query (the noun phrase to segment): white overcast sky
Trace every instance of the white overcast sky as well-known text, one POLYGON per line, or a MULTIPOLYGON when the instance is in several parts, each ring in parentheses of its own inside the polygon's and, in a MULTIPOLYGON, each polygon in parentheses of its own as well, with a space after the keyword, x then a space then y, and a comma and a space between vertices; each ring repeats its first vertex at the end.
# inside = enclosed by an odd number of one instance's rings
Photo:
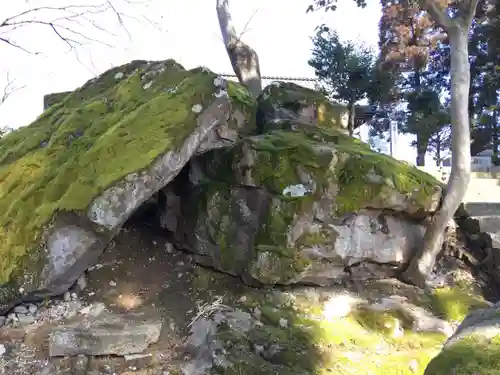
MULTIPOLYGON (((215 8, 215 0, 139 0, 148 5, 124 6, 122 0, 115 0, 122 10, 129 14, 142 15, 157 23, 161 29, 153 27, 144 21, 126 21, 130 37, 117 27, 116 17, 111 13, 97 20, 111 32, 119 32, 117 38, 90 31, 89 35, 108 41, 113 47, 92 43, 80 48, 77 55, 73 52, 67 52, 66 46, 47 30, 30 26, 17 30, 15 35, 18 43, 33 51, 44 51, 41 55, 34 56, 0 43, 0 85, 7 71, 17 84, 27 86, 19 91, 0 107, 0 126, 18 127, 29 124, 42 112, 44 94, 75 89, 96 75, 114 66, 123 64, 135 59, 156 60, 174 58, 187 68, 203 65, 216 72, 231 72, 230 64, 221 40, 215 8)), ((374 1, 365 9, 358 9, 353 1, 341 0, 337 12, 326 12, 305 13, 309 0, 288 1, 284 0, 230 0, 230 6, 236 27, 240 33, 252 16, 248 28, 243 37, 259 54, 262 74, 267 75, 313 77, 315 72, 307 65, 312 45, 310 39, 317 25, 324 23, 337 29, 342 39, 361 40, 376 47, 378 38, 379 3, 374 1)), ((66 4, 79 2, 75 0, 16 0, 3 2, 0 12, 0 21, 29 7, 44 5, 60 6, 66 4)), ((396 157, 414 162, 416 152, 408 146, 410 138, 399 136, 396 157)), ((88 4, 99 0, 79 1, 88 4)))

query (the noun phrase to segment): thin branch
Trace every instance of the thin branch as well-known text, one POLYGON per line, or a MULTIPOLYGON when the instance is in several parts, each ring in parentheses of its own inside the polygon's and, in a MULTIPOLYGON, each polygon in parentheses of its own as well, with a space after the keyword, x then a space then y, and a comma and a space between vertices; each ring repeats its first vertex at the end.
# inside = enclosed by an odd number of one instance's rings
POLYGON ((239 36, 240 41, 242 37, 246 32, 250 31, 249 30, 248 27, 253 18, 256 14, 258 11, 258 9, 254 11, 254 12, 250 17, 246 23, 242 31, 239 36))
POLYGON ((101 7, 105 4, 97 5, 73 5, 61 7, 52 7, 48 6, 33 8, 27 10, 10 17, 6 18, 1 24, 0 22, 0 27, 3 27, 9 24, 11 21, 29 14, 42 12, 43 11, 59 11, 68 12, 74 9, 96 9, 101 7))
POLYGON ((7 71, 6 78, 6 84, 4 87, 2 95, 0 97, 0 105, 1 105, 6 102, 6 100, 16 92, 26 87, 24 86, 26 85, 20 86, 15 86, 15 80, 10 78, 10 75, 7 71))
POLYGON ((21 50, 27 53, 34 54, 38 54, 38 52, 34 52, 30 51, 14 42, 6 38, 0 37, 0 42, 3 42, 13 47, 21 50))
POLYGON ((129 38, 130 41, 132 38, 130 34, 126 28, 125 29, 123 20, 122 16, 122 13, 118 12, 117 10, 111 2, 110 0, 106 0, 108 5, 112 9, 115 14, 120 25, 121 26, 123 27, 127 34, 129 38))
POLYGON ((446 8, 443 9, 436 0, 420 0, 422 7, 426 9, 430 15, 434 20, 436 22, 447 31, 453 26, 453 20, 446 12, 446 8))
MULTIPOLYGON (((115 14, 119 25, 124 29, 130 40, 131 36, 125 25, 125 17, 136 19, 136 17, 128 16, 119 10, 113 2, 113 0, 104 0, 101 3, 81 5, 55 6, 41 6, 28 9, 6 18, 0 22, 0 41, 30 54, 37 54, 41 52, 34 52, 29 49, 22 46, 12 38, 12 32, 17 29, 24 26, 35 25, 50 28, 57 38, 69 46, 70 51, 88 42, 96 42, 111 47, 109 43, 91 37, 82 30, 86 28, 87 24, 93 28, 108 35, 116 36, 91 18, 91 16, 105 13, 109 11, 115 14), (73 25, 78 25, 78 27, 73 27, 73 25), (80 27, 82 31, 78 31, 80 27)), ((141 1, 121 0, 128 4, 141 4, 141 1)), ((148 22, 153 25, 151 21, 147 19, 148 22)))
POLYGON ((478 0, 469 0, 469 1, 466 14, 464 14, 464 20, 466 21, 467 25, 467 27, 471 25, 473 18, 475 17, 476 11, 478 4, 478 0))

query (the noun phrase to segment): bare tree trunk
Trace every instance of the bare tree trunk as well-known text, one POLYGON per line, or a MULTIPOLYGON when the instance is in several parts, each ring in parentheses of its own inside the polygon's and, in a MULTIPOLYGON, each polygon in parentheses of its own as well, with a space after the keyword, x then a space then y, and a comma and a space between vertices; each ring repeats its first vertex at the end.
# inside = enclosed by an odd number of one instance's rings
POLYGON ((443 202, 439 210, 434 216, 431 223, 428 227, 424 237, 424 245, 412 260, 403 275, 404 279, 418 286, 424 286, 435 265, 436 259, 441 251, 446 227, 461 203, 465 195, 470 179, 471 166, 470 143, 470 128, 468 108, 469 100, 470 72, 470 66, 468 58, 468 26, 466 22, 455 22, 446 29, 450 40, 451 62, 451 112, 452 134, 452 164, 451 173, 443 202))
POLYGON ((240 40, 233 25, 229 9, 229 0, 218 0, 216 5, 218 18, 222 36, 233 69, 240 83, 245 86, 254 97, 258 96, 262 90, 262 84, 259 61, 257 53, 249 46, 240 40))
POLYGON ((438 133, 438 138, 436 144, 436 166, 439 167, 441 163, 441 140, 439 135, 438 133))
POLYGON ((351 136, 352 137, 354 132, 355 126, 355 104, 354 102, 350 102, 348 106, 349 116, 348 124, 348 128, 349 136, 351 136))
POLYGON ((416 162, 417 166, 425 166, 425 158, 428 146, 428 141, 427 139, 423 140, 421 136, 417 135, 417 157, 416 162))

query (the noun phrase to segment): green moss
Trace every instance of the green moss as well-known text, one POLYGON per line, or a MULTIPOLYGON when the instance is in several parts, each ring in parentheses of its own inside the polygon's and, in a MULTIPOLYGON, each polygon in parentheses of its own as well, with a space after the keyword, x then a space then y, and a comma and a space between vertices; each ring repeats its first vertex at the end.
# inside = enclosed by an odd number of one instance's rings
POLYGON ((270 205, 268 212, 261 224, 260 229, 256 237, 255 246, 256 257, 251 264, 249 270, 250 274, 257 279, 272 284, 277 283, 284 284, 291 282, 306 270, 310 265, 311 261, 300 253, 300 249, 288 240, 289 233, 294 222, 295 217, 305 211, 310 209, 311 200, 299 198, 291 198, 285 199, 273 198, 270 205))
POLYGON ((428 206, 436 191, 441 185, 435 178, 421 171, 414 167, 387 156, 354 144, 343 144, 337 146, 342 162, 338 163, 337 170, 339 189, 337 200, 339 213, 355 212, 370 202, 377 202, 381 207, 384 200, 388 198, 392 192, 396 191, 412 199, 417 205, 428 206))
POLYGON ((335 304, 320 293, 300 292, 293 288, 286 292, 274 290, 262 290, 251 288, 245 288, 239 293, 232 295, 235 283, 223 284, 218 278, 215 283, 213 277, 204 277, 203 288, 211 289, 215 286, 217 295, 226 295, 225 303, 251 313, 260 323, 256 325, 248 332, 242 333, 233 331, 226 326, 220 326, 219 338, 224 344, 225 357, 234 365, 227 368, 216 368, 212 374, 234 375, 245 374, 329 375, 333 374, 350 375, 354 374, 367 375, 422 375, 429 361, 439 353, 446 338, 443 334, 412 332, 412 322, 401 313, 395 312, 373 311, 361 307, 353 310, 347 317, 335 317, 331 310, 336 308, 335 304), (392 329, 397 318, 404 331, 402 336, 394 337, 392 329))
POLYGON ((435 192, 439 187, 439 183, 429 175, 389 157, 371 151, 368 145, 333 130, 328 131, 309 127, 295 132, 276 130, 265 134, 244 139, 231 148, 216 150, 198 159, 207 177, 207 183, 216 189, 208 195, 224 195, 217 203, 202 207, 203 212, 213 211, 222 217, 209 220, 209 225, 215 226, 211 238, 219 246, 226 270, 235 270, 235 250, 230 248, 228 244, 233 243, 237 224, 230 221, 231 204, 237 210, 237 202, 229 202, 235 198, 229 191, 230 187, 250 184, 269 192, 270 205, 266 214, 261 215, 259 229, 254 241, 254 256, 247 270, 253 278, 270 283, 286 284, 296 279, 311 267, 311 262, 301 250, 317 245, 334 243, 336 234, 331 228, 316 227, 300 235, 298 239, 290 239, 290 233, 298 218, 309 217, 313 210, 314 203, 322 201, 322 210, 334 217, 372 207, 391 207, 394 201, 394 195, 401 195, 410 202, 414 198, 417 209, 424 209, 430 206, 429 200, 435 198, 435 192), (303 196, 297 197, 286 195, 286 189, 299 184, 308 184, 312 189, 303 196), (324 202, 325 198, 329 200, 330 207, 324 202))
POLYGON ((445 349, 429 363, 428 367, 425 372, 425 375, 493 375, 499 374, 500 364, 500 335, 499 335, 490 340, 479 337, 472 336, 461 340, 450 346, 445 349))
POLYGON ((227 87, 228 95, 236 100, 235 101, 242 104, 246 105, 248 107, 252 107, 256 106, 256 101, 248 91, 245 87, 238 83, 230 81, 227 81, 227 87))
POLYGON ((352 316, 359 324, 367 329, 378 332, 389 336, 396 328, 401 327, 405 329, 411 329, 411 321, 401 313, 397 311, 375 311, 373 310, 360 308, 352 313, 352 316))
POLYGON ((385 155, 374 152, 365 144, 356 139, 332 131, 318 130, 305 130, 300 132, 274 131, 251 140, 253 149, 257 152, 256 168, 252 169, 252 176, 257 185, 266 187, 270 191, 281 194, 285 187, 299 183, 297 172, 298 168, 309 175, 318 187, 317 196, 330 191, 336 195, 337 215, 358 211, 362 208, 373 206, 382 207, 385 201, 389 201, 395 192, 402 194, 409 201, 420 207, 429 207, 441 185, 436 179, 414 167, 385 155), (320 148, 326 144, 330 146, 331 150, 320 148), (331 191, 334 186, 338 186, 338 192, 331 191))
POLYGON ((155 76, 147 75, 138 62, 106 72, 100 79, 87 84, 52 107, 35 122, 8 135, 0 140, 0 284, 7 281, 29 252, 36 251, 32 247, 39 240, 42 229, 58 210, 80 211, 86 209, 93 198, 116 181, 130 173, 145 168, 156 158, 167 150, 179 148, 196 125, 196 115, 191 109, 193 104, 210 104, 214 90, 214 74, 186 71, 176 64, 155 76), (124 71, 125 75, 120 81, 115 78, 117 71, 124 71), (145 86, 151 79, 153 84, 145 86))
POLYGON ((467 286, 456 286, 454 287, 444 287, 433 290, 430 299, 431 305, 434 311, 448 321, 454 321, 461 322, 472 310, 487 307, 487 304, 483 298, 473 290, 467 286))
POLYGON ((306 172, 311 172, 315 169, 320 167, 318 158, 316 156, 313 147, 314 143, 310 143, 307 139, 303 139, 299 133, 275 131, 251 140, 253 149, 257 151, 256 164, 257 167, 252 170, 252 176, 259 186, 262 186, 273 192, 281 194, 287 186, 298 184, 297 167, 299 166, 306 172))
POLYGON ((264 186, 271 191, 281 193, 286 186, 298 183, 297 168, 299 167, 310 176, 319 187, 318 194, 337 185, 339 189, 336 193, 337 211, 339 215, 368 207, 372 204, 380 206, 396 191, 418 206, 428 206, 441 185, 436 179, 412 166, 371 150, 367 145, 356 139, 334 132, 334 131, 317 130, 313 131, 290 132, 274 131, 252 140, 252 146, 257 152, 257 167, 252 175, 258 185, 264 186), (330 153, 320 146, 325 144, 331 147, 330 153))
POLYGON ((231 220, 231 211, 234 205, 231 194, 231 188, 229 185, 212 181, 208 181, 199 187, 204 191, 200 195, 200 211, 207 214, 205 225, 207 229, 207 234, 213 243, 218 245, 219 250, 219 254, 212 254, 215 262, 217 266, 234 274, 238 274, 239 265, 235 249, 231 249, 232 238, 234 226, 231 220))
POLYGON ((259 374, 271 373, 288 374, 292 373, 321 375, 334 374, 387 375, 401 375, 422 374, 429 361, 438 353, 446 337, 439 334, 420 333, 412 332, 409 327, 411 323, 397 313, 378 312, 365 310, 353 311, 349 316, 342 318, 327 318, 324 314, 325 304, 315 299, 309 299, 307 294, 295 294, 295 298, 287 299, 281 293, 248 293, 242 305, 260 319, 261 324, 244 334, 236 334, 228 330, 223 333, 226 351, 235 365, 224 371, 216 372, 222 374, 254 373, 259 374), (400 337, 394 337, 391 330, 386 327, 386 323, 393 323, 395 318, 403 322, 404 334, 400 337), (263 354, 255 355, 256 348, 261 348, 263 354), (256 366, 252 372, 252 362, 256 366))

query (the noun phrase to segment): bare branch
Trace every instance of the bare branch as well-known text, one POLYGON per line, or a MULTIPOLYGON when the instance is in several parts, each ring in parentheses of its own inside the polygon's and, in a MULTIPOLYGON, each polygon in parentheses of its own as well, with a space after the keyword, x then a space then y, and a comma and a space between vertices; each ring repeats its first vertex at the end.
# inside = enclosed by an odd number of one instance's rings
POLYGON ((255 10, 255 11, 250 17, 246 23, 241 33, 240 34, 239 39, 241 39, 244 34, 249 31, 248 27, 251 22, 253 18, 256 14, 258 11, 259 10, 255 10))
POLYGON ((110 0, 106 0, 109 6, 115 14, 119 23, 124 29, 128 36, 130 41, 132 39, 130 34, 126 28, 124 26, 123 17, 122 19, 123 14, 118 11, 117 10, 114 6, 110 0))
POLYGON ((33 52, 28 50, 14 42, 6 38, 0 37, 0 42, 3 42, 11 46, 19 49, 27 53, 34 54, 38 54, 37 52, 33 52))
POLYGON ((435 22, 437 23, 447 31, 453 26, 453 21, 451 17, 446 13, 446 8, 442 8, 439 3, 435 0, 420 0, 421 6, 426 9, 435 22))
POLYGON ((0 105, 1 105, 6 102, 6 100, 16 92, 24 88, 25 86, 26 85, 20 86, 16 86, 15 84, 15 80, 11 78, 9 72, 7 72, 6 75, 6 83, 4 87, 2 95, 0 97, 0 105))
POLYGON ((464 13, 464 19, 467 24, 467 28, 468 27, 470 26, 475 15, 478 4, 478 0, 469 0, 467 10, 465 15, 464 13))
MULTIPOLYGON (((117 8, 115 2, 120 1, 130 5, 143 3, 141 1, 123 0, 99 0, 103 2, 92 4, 73 5, 61 6, 41 6, 28 9, 6 18, 0 22, 0 41, 10 46, 20 49, 25 52, 36 54, 40 53, 20 44, 16 39, 13 32, 21 27, 33 26, 43 27, 51 30, 57 38, 67 45, 72 50, 89 42, 99 43, 109 47, 111 45, 88 34, 89 26, 93 29, 110 36, 117 36, 107 30, 109 26, 101 25, 92 17, 109 12, 115 15, 119 25, 127 34, 130 40, 132 37, 125 26, 125 18, 131 18, 137 20, 137 17, 128 16, 117 8)), ((146 19, 149 24, 154 25, 150 20, 146 19)))

